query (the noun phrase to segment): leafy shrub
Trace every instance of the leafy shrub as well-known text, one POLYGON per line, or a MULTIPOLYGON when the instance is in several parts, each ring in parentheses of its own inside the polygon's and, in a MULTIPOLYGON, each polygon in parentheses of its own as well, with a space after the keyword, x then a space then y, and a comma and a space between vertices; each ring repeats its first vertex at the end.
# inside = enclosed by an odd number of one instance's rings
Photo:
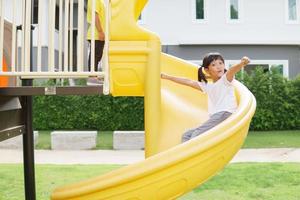
POLYGON ((38 96, 34 98, 34 117, 33 121, 35 129, 42 130, 69 129, 73 129, 84 130, 88 129, 105 130, 144 130, 143 103, 143 98, 134 97, 117 97, 115 98, 111 96, 38 96))
POLYGON ((300 77, 293 80, 289 80, 283 77, 279 72, 274 69, 269 72, 264 72, 262 68, 258 67, 249 74, 245 73, 242 82, 249 88, 256 98, 257 104, 257 108, 250 127, 253 130, 276 130, 299 129, 300 123, 300 114, 299 110, 300 106, 300 77))
MULTIPOLYGON (((144 105, 143 98, 137 97, 123 97, 101 96, 39 96, 34 98, 34 128, 41 130, 68 129, 78 129, 84 130, 88 129, 105 130, 144 130, 144 105)), ((257 108, 250 127, 251 130, 281 130, 300 129, 300 76, 292 80, 288 80, 280 75, 279 71, 273 70, 270 72, 265 72, 262 68, 258 67, 249 74, 244 73, 243 80, 241 74, 236 75, 252 92, 256 98, 257 104, 257 108)))

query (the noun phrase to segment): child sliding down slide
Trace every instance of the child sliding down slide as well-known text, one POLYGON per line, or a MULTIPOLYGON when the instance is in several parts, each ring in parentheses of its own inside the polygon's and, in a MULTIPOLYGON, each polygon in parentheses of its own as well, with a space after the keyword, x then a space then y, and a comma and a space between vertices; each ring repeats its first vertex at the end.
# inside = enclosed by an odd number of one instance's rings
POLYGON ((224 60, 221 54, 217 53, 209 53, 204 57, 202 66, 198 70, 198 81, 191 80, 186 78, 172 76, 161 72, 161 78, 169 80, 180 84, 189 86, 199 90, 208 94, 208 107, 209 119, 201 125, 199 127, 191 129, 185 132, 182 137, 182 142, 185 142, 201 134, 214 127, 229 117, 233 113, 237 110, 237 103, 234 92, 234 87, 232 83, 234 80, 234 75, 250 62, 249 57, 243 57, 239 63, 230 67, 227 71, 225 68, 224 60), (211 78, 213 82, 211 83, 208 82, 204 73, 203 74, 203 69, 211 78))

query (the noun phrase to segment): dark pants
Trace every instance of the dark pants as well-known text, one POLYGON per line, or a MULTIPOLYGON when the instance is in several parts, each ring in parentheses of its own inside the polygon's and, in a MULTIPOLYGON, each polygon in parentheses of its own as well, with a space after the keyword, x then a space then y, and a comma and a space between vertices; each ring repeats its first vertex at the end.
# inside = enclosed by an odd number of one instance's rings
MULTIPOLYGON (((101 61, 103 53, 103 49, 104 47, 105 41, 95 40, 95 57, 94 70, 97 71, 98 71, 98 63, 101 61)), ((90 44, 90 52, 88 62, 88 68, 90 72, 91 70, 91 50, 92 52, 91 45, 91 40, 88 40, 88 41, 90 44)))

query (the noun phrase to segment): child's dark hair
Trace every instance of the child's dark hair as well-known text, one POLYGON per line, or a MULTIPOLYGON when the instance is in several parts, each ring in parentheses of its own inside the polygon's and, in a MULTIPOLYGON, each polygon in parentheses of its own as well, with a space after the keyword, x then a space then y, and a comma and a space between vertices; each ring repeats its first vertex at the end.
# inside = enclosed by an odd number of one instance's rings
MULTIPOLYGON (((198 80, 199 82, 204 81, 206 84, 207 82, 207 80, 204 73, 203 72, 203 68, 206 69, 208 69, 208 67, 212 62, 216 60, 221 60, 225 64, 224 59, 220 53, 216 52, 214 52, 206 54, 204 58, 203 59, 202 65, 198 70, 198 80)), ((226 73, 226 68, 225 71, 226 73)))

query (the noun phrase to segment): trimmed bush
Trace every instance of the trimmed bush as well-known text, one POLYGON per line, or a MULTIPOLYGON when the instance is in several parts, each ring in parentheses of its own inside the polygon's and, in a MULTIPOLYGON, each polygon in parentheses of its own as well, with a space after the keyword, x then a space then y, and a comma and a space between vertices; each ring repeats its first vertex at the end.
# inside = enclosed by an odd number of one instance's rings
POLYGON ((293 80, 288 80, 285 78, 275 70, 268 72, 264 72, 262 68, 258 67, 249 74, 245 74, 242 81, 252 92, 256 98, 257 103, 257 107, 256 112, 252 121, 250 129, 253 130, 281 130, 300 129, 300 83, 300 76, 293 80))
MULTIPOLYGON (((143 98, 139 97, 123 97, 101 96, 39 96, 34 98, 34 128, 38 130, 58 130, 69 129, 86 130, 90 129, 97 130, 144 130, 144 107, 143 98)), ((281 75, 275 70, 268 72, 264 72, 262 68, 258 67, 249 74, 245 73, 242 81, 240 74, 236 76, 252 91, 257 101, 257 108, 250 127, 251 130, 285 130, 300 129, 300 76, 292 80, 288 80, 281 75)))
POLYGON ((38 96, 34 98, 34 128, 38 130, 57 130, 68 129, 87 130, 91 129, 96 130, 144 130, 144 121, 143 98, 135 97, 123 97, 101 96, 38 96))

